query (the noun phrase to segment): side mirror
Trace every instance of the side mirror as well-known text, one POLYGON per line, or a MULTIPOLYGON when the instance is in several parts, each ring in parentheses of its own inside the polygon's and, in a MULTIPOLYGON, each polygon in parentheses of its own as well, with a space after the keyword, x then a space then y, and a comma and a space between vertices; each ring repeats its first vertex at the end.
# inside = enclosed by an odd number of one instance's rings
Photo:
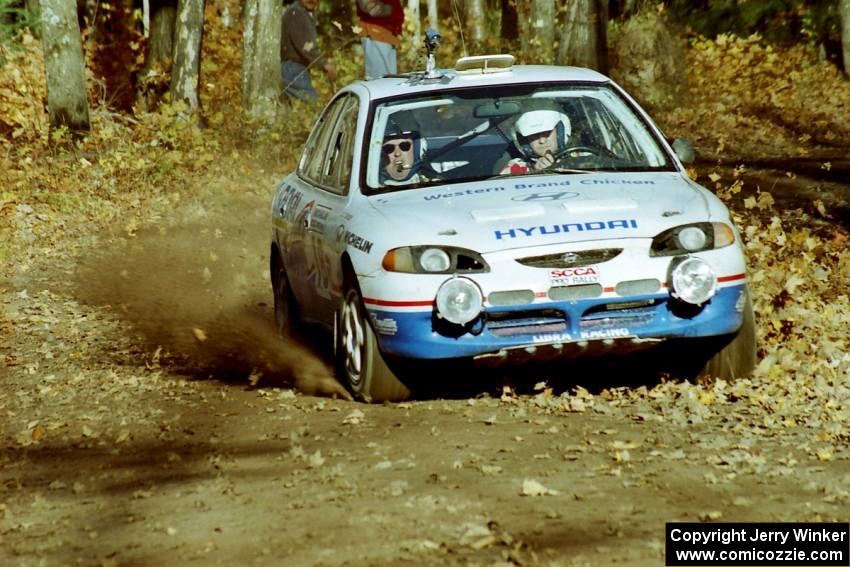
POLYGON ((681 138, 677 138, 672 141, 672 148, 678 158, 682 163, 687 165, 693 163, 695 159, 695 152, 693 146, 688 140, 681 138))

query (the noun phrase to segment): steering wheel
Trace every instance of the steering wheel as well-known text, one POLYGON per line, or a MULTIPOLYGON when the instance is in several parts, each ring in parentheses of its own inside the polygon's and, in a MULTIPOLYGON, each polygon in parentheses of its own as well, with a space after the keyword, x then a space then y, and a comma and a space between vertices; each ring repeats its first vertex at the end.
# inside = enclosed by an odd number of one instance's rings
POLYGON ((570 154, 579 153, 583 153, 598 157, 604 157, 612 159, 619 159, 617 155, 607 148, 601 147, 597 147, 576 145, 565 148, 553 156, 553 166, 557 166, 562 159, 569 157, 575 157, 570 154))

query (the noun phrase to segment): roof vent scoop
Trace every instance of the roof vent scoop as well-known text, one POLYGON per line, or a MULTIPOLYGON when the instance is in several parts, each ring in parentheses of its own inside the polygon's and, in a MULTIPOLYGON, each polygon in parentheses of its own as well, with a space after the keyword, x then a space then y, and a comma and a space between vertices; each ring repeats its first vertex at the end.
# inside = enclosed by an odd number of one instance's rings
POLYGON ((510 71, 514 62, 514 56, 507 54, 499 54, 497 55, 486 55, 463 57, 457 60, 455 67, 456 72, 461 73, 477 73, 484 74, 510 71))

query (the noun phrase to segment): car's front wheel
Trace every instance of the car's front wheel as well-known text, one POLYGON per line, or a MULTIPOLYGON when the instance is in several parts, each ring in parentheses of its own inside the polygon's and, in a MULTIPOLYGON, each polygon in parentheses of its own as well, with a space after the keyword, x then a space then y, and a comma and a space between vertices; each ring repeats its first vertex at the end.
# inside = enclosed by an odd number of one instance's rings
POLYGON ((699 381, 718 380, 731 381, 749 376, 756 366, 756 333, 754 311, 751 299, 748 294, 744 304, 742 325, 735 335, 697 339, 689 339, 669 345, 670 360, 673 364, 671 371, 682 378, 699 381))
POLYGON ((698 378, 707 379, 719 379, 730 381, 750 375, 756 366, 756 334, 754 310, 751 299, 748 292, 743 313, 743 322, 740 329, 733 339, 707 361, 698 378))
POLYGON ((350 284, 346 287, 339 313, 338 327, 337 362, 339 370, 346 385, 356 397, 367 402, 402 401, 410 397, 410 390, 399 380, 388 366, 378 348, 377 338, 365 314, 361 296, 356 284, 350 284))

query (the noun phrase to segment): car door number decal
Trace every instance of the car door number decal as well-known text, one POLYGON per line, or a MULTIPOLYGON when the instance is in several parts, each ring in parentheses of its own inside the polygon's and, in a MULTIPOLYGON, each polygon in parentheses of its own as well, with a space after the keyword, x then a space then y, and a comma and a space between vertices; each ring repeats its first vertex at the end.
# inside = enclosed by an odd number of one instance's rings
POLYGON ((302 193, 290 185, 286 185, 279 195, 279 201, 276 208, 277 212, 282 219, 291 219, 294 215, 294 211, 296 211, 303 197, 302 193))

